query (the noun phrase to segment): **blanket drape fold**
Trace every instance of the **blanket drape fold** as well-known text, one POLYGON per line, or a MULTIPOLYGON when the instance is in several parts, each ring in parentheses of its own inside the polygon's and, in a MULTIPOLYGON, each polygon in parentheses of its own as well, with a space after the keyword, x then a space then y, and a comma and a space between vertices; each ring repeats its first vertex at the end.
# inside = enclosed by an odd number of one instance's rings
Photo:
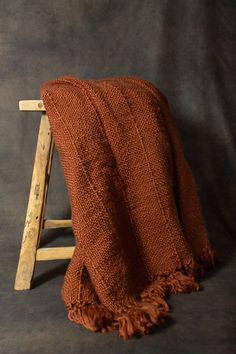
POLYGON ((214 266, 220 260, 209 240, 195 180, 189 164, 185 157, 180 135, 175 121, 171 113, 167 99, 160 90, 147 80, 136 76, 109 77, 102 79, 81 79, 70 74, 43 83, 40 89, 40 94, 45 106, 65 178, 71 209, 72 227, 75 238, 75 251, 67 269, 61 291, 61 295, 67 310, 69 319, 95 332, 102 332, 116 330, 121 337, 127 339, 134 335, 144 335, 157 325, 162 324, 169 315, 169 306, 166 299, 166 295, 200 290, 198 278, 203 276, 206 269, 214 266))

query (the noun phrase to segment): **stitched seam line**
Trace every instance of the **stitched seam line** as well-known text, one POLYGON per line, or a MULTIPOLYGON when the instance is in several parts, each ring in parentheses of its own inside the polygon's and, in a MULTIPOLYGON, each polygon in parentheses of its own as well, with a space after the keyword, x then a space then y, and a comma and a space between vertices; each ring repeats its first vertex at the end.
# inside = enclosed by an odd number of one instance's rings
MULTIPOLYGON (((97 98, 97 95, 93 90, 91 86, 88 82, 87 84, 85 83, 80 81, 80 83, 76 81, 77 82, 70 82, 70 81, 66 79, 62 80, 76 87, 82 88, 85 92, 90 102, 93 107, 100 124, 100 127, 104 137, 109 145, 113 155, 114 157, 114 154, 110 143, 105 132, 103 123, 100 115, 99 112, 94 103, 94 98, 92 98, 93 93, 97 98)), ((127 199, 127 197, 122 187, 122 192, 125 202, 125 203, 127 206, 129 205, 127 199)), ((133 219, 130 213, 129 208, 126 209, 128 209, 128 213, 130 218, 133 229, 135 231, 133 219)), ((136 243, 137 249, 140 257, 142 257, 137 242, 136 243)), ((118 175, 121 179, 121 177, 117 169, 116 170, 118 175)), ((113 117, 114 115, 112 111, 113 117)), ((137 241, 136 239, 135 237, 135 241, 137 241)))
MULTIPOLYGON (((125 203, 125 204, 127 207, 128 214, 131 221, 132 228, 135 234, 134 220, 131 214, 129 206, 130 206, 130 203, 128 201, 126 192, 125 192, 122 187, 122 193, 125 203)), ((135 236, 135 240, 138 252, 140 257, 143 257, 140 250, 138 246, 136 237, 135 236)), ((104 135, 106 139, 112 150, 111 144, 110 144, 106 134, 105 135, 104 126, 103 124, 101 125, 104 132, 104 135)), ((97 107, 94 107, 100 120, 102 121, 101 116, 96 108, 97 107)), ((116 169, 118 177, 119 175, 120 179, 122 179, 118 170, 119 169, 116 169)), ((109 109, 106 105, 105 101, 101 100, 104 105, 109 110, 109 109)), ((115 117, 114 112, 113 110, 110 110, 110 112, 112 112, 113 117, 115 117)), ((92 89, 92 88, 87 82, 87 84, 90 88, 91 91, 92 89)), ((98 96, 94 91, 94 95, 98 97, 98 96)), ((112 86, 108 84, 107 84, 104 82, 107 86, 112 86)), ((113 154, 114 156, 114 153, 113 154)))
MULTIPOLYGON (((46 93, 43 95, 47 95, 49 97, 52 104, 56 113, 63 124, 73 147, 76 153, 76 154, 81 162, 83 169, 91 187, 91 188, 99 201, 100 201, 104 208, 107 214, 109 215, 103 203, 100 199, 95 189, 94 188, 92 183, 84 166, 83 162, 80 157, 77 149, 74 143, 70 133, 65 123, 57 109, 57 108, 51 96, 48 92, 44 92, 46 93)), ((95 272, 101 279, 106 290, 108 289, 106 285, 106 283, 102 276, 99 273, 92 262, 90 260, 90 263, 93 268, 95 272)), ((110 218, 108 218, 113 230, 114 232, 114 227, 112 223, 111 222, 110 218)), ((87 257, 87 254, 86 250, 85 249, 84 251, 87 257)), ((113 299, 115 300, 114 296, 113 299)), ((90 259, 89 258, 89 257, 86 258, 90 259)), ((112 298, 112 293, 111 296, 112 298)))
POLYGON ((173 234, 170 228, 169 227, 164 211, 164 209, 160 201, 160 198, 155 181, 149 160, 148 154, 143 140, 136 122, 134 118, 134 114, 131 107, 131 104, 127 97, 121 89, 115 85, 112 84, 112 86, 116 87, 120 92, 123 96, 129 108, 131 115, 132 115, 135 127, 138 134, 139 139, 144 152, 145 157, 147 161, 150 172, 152 176, 152 180, 154 187, 155 192, 158 202, 160 208, 164 219, 165 221, 166 228, 168 229, 169 233, 171 236, 173 248, 181 264, 181 260, 174 243, 174 239, 173 234))

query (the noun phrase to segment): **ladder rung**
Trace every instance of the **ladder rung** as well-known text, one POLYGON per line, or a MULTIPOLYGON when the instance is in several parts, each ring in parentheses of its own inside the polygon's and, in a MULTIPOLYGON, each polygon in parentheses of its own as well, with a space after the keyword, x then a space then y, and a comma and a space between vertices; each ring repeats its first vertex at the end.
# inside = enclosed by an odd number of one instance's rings
POLYGON ((69 247, 60 247, 42 248, 38 248, 36 254, 36 260, 39 261, 54 260, 67 259, 71 259, 75 248, 75 246, 70 246, 72 247, 67 246, 69 247))
POLYGON ((72 220, 51 220, 48 219, 44 220, 43 228, 45 229, 58 228, 72 227, 72 220))
POLYGON ((22 111, 46 111, 42 100, 23 100, 19 101, 19 110, 22 111))

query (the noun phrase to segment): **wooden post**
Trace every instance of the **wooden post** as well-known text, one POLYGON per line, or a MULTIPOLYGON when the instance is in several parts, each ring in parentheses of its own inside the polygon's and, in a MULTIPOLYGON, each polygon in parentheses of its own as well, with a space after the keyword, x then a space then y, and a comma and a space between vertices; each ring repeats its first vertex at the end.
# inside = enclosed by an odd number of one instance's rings
POLYGON ((52 159, 54 146, 50 125, 46 113, 44 112, 41 117, 33 170, 31 185, 25 222, 19 260, 16 276, 14 290, 23 290, 30 289, 34 271, 36 258, 36 252, 39 244, 41 232, 43 227, 45 207, 47 196, 50 173, 52 159))
POLYGON ((37 111, 42 113, 38 136, 30 191, 25 222, 17 271, 16 274, 14 290, 27 290, 31 288, 31 284, 33 277, 36 261, 42 261, 62 259, 70 259, 73 255, 75 247, 65 247, 39 248, 42 229, 72 227, 72 220, 46 220, 44 217, 48 190, 54 147, 54 141, 52 136, 51 129, 47 114, 42 100, 23 100, 18 102, 20 111, 37 111))

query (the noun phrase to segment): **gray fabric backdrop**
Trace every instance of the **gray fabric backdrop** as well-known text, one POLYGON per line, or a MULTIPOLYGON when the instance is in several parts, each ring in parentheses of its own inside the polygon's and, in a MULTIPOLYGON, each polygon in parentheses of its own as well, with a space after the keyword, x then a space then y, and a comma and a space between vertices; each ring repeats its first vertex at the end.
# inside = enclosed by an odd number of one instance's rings
MULTIPOLYGON (((0 116, 0 191, 1 195, 0 214, 1 234, 0 239, 1 259, 4 264, 1 268, 3 292, 5 301, 11 296, 11 304, 17 301, 18 294, 13 293, 13 285, 29 193, 40 114, 36 113, 19 113, 18 101, 22 99, 39 99, 39 86, 45 81, 68 73, 83 78, 104 78, 108 76, 137 75, 151 81, 166 95, 180 130, 187 158, 191 166, 197 182, 211 240, 217 247, 223 258, 223 268, 212 277, 228 279, 224 285, 228 290, 222 294, 217 308, 220 312, 215 330, 208 334, 206 341, 217 341, 222 354, 226 349, 235 348, 233 337, 233 321, 235 317, 235 281, 233 277, 235 266, 235 257, 236 207, 235 203, 236 189, 236 153, 235 84, 235 27, 236 1, 222 0, 155 0, 132 1, 118 0, 59 0, 35 1, 16 0, 12 1, 0 1, 0 116), (217 334, 224 320, 228 323, 223 337, 217 334), (7 266, 9 258, 12 264, 7 266)), ((47 217, 52 218, 70 217, 70 209, 57 151, 54 158, 47 208, 47 217)), ((8 348, 7 353, 14 352, 6 334, 3 341, 8 348)), ((27 352, 26 338, 22 349, 16 352, 27 352)), ((60 283, 54 296, 59 296, 60 283)), ((9 322, 13 321, 10 315, 5 315, 9 322)), ((210 353, 202 348, 198 353, 210 353)), ((185 353, 194 353, 193 348, 189 351, 185 353)), ((214 296, 218 288, 209 296, 214 296)), ((214 327, 214 319, 210 325, 214 327)))

